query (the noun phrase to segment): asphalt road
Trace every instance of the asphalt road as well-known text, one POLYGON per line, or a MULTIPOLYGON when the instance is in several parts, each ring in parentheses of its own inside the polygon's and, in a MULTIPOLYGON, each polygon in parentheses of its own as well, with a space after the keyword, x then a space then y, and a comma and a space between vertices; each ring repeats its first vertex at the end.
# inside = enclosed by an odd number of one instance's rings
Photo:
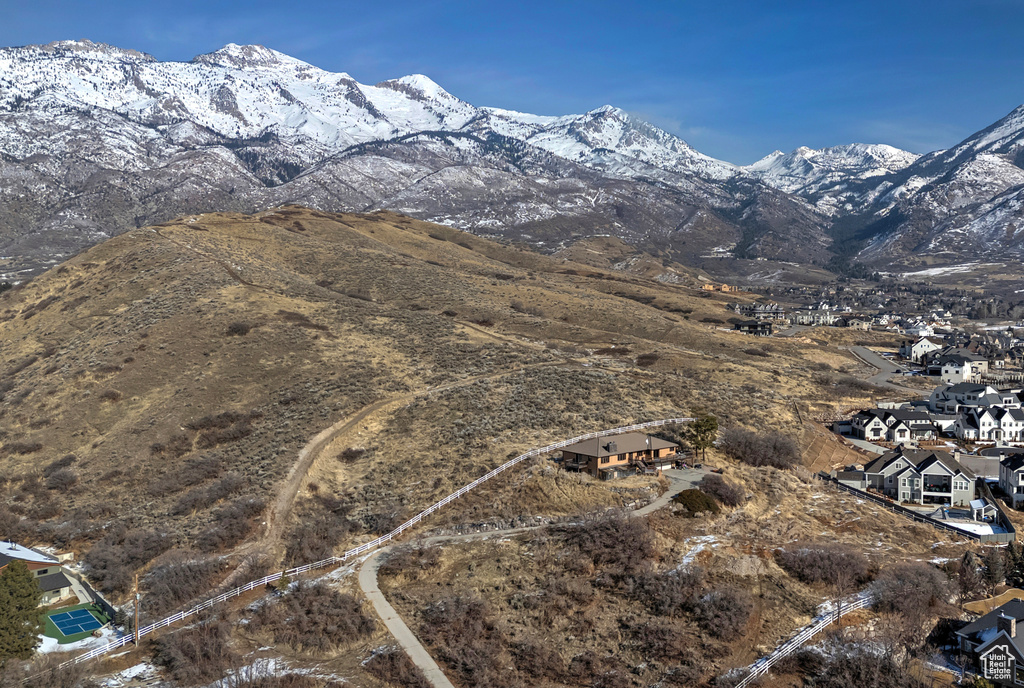
POLYGON ((849 349, 855 356, 870 366, 877 368, 880 372, 866 379, 866 381, 877 386, 884 387, 906 393, 911 393, 917 396, 921 396, 921 391, 888 382, 888 378, 895 374, 902 373, 902 369, 884 357, 863 346, 854 346, 849 349))

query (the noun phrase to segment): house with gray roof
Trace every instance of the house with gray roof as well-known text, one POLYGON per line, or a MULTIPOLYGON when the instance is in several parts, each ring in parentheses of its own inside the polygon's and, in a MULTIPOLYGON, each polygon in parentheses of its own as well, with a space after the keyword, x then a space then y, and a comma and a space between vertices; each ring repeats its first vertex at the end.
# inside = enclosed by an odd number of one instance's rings
POLYGON ((967 507, 976 496, 975 491, 976 476, 947 452, 932 450, 912 450, 901 445, 866 464, 862 471, 845 471, 836 477, 840 482, 856 489, 877 491, 898 502, 926 505, 943 505, 967 507))
POLYGON ((1018 624, 1024 620, 1024 601, 1014 599, 984 615, 956 632, 961 651, 973 658, 981 673, 987 680, 1002 686, 1015 686, 1024 685, 1024 639, 1018 633, 1018 624))

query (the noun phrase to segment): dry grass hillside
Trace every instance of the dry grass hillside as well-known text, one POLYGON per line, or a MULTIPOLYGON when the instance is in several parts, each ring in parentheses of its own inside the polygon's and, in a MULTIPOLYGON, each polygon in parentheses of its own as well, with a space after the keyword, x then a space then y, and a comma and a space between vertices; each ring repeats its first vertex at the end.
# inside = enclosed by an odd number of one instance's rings
MULTIPOLYGON (((210 214, 141 229, 105 242, 0 298, 0 429, 4 528, 21 539, 84 551, 103 538, 124 543, 124 529, 158 534, 164 548, 230 551, 308 508, 320 508, 325 492, 343 500, 346 523, 336 545, 367 537, 523 449, 578 432, 703 409, 719 414, 724 424, 789 426, 795 399, 853 402, 869 393, 842 375, 858 363, 827 341, 756 340, 729 332, 728 294, 704 294, 689 286, 533 253, 393 214, 333 215, 286 206, 260 215, 210 214), (300 450, 317 432, 366 410, 366 415, 337 435, 306 471, 294 471, 300 450), (301 489, 296 512, 280 494, 287 480, 301 489)), ((606 489, 591 487, 569 501, 540 486, 537 510, 569 511, 618 499, 606 489)))
MULTIPOLYGON (((796 437, 812 449, 807 464, 835 454, 807 424, 813 417, 864 403, 879 391, 853 377, 868 373, 844 348, 862 340, 849 333, 809 331, 807 337, 756 339, 729 331, 731 294, 701 293, 686 273, 671 281, 651 259, 621 247, 616 261, 548 257, 390 213, 332 215, 288 205, 256 216, 210 213, 120 235, 0 297, 0 533, 25 542, 76 550, 95 584, 117 600, 128 590, 132 571, 142 572, 146 617, 155 619, 222 584, 276 565, 314 560, 373 537, 521 451, 575 434, 656 418, 712 412, 722 423, 796 437)), ((761 592, 736 642, 707 637, 689 616, 647 619, 641 599, 618 584, 609 587, 586 561, 562 561, 565 533, 557 530, 520 541, 447 550, 432 578, 413 580, 398 604, 428 634, 439 593, 479 594, 501 626, 500 661, 532 662, 528 652, 547 643, 548 621, 566 611, 559 630, 571 632, 548 677, 517 674, 524 685, 585 685, 626 668, 576 656, 620 652, 645 680, 657 680, 667 663, 688 663, 694 680, 749 661, 805 621, 823 590, 794 582, 772 562, 770 550, 800 540, 844 541, 866 550, 877 565, 882 553, 914 558, 932 557, 931 534, 822 488, 803 473, 732 465, 726 475, 750 496, 742 507, 702 520, 665 512, 651 518, 643 569, 652 575, 678 568, 684 556, 705 566, 706 585, 761 592), (646 642, 661 643, 662 658, 642 669, 646 642), (706 648, 702 659, 683 652, 687 643, 706 648), (556 601, 536 607, 515 606, 537 597, 556 601), (571 581, 582 571, 597 587, 571 581)), ((572 517, 645 499, 665 488, 657 478, 604 482, 562 472, 543 457, 504 474, 424 524, 424 529, 474 524, 525 525, 547 517, 572 517)), ((326 670, 361 685, 384 685, 358 663, 387 638, 355 612, 361 646, 332 643, 326 670)), ((232 643, 259 648, 280 631, 269 616, 232 643)), ((298 665, 318 656, 296 640, 288 662, 298 665)), ((332 594, 319 589, 294 603, 319 605, 332 594)), ((359 596, 352 579, 340 577, 340 594, 359 596)))

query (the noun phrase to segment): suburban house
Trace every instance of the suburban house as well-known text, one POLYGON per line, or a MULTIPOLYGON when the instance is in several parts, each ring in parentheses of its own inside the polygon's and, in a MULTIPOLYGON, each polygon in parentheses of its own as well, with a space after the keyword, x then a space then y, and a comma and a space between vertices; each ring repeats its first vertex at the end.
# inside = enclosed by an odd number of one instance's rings
POLYGON ((999 489, 1012 500, 1013 507, 1017 508, 1019 503, 1024 501, 1024 450, 1005 456, 1001 455, 999 465, 999 489))
POLYGON ((961 413, 954 424, 954 433, 957 438, 970 441, 990 442, 1011 441, 1015 442, 1024 440, 1024 409, 1018 408, 994 407, 973 408, 961 413))
POLYGON ((1017 634, 1017 624, 1024 619, 1024 600, 1014 599, 999 607, 957 631, 961 651, 972 657, 984 677, 997 685, 1008 686, 1024 685, 1024 644, 1017 634))
POLYGON ((764 320, 748 320, 736 324, 734 329, 745 334, 751 334, 757 336, 770 336, 773 330, 773 326, 771 322, 764 320))
POLYGON ((1004 408, 1022 408, 1019 391, 1014 390, 1000 391, 989 385, 966 382, 962 382, 954 384, 936 387, 929 399, 929 407, 933 412, 952 414, 965 412, 973 408, 999 407, 1004 408))
POLYGON ((679 452, 679 445, 665 440, 640 433, 626 433, 618 435, 593 438, 569 445, 562 449, 562 464, 564 468, 588 473, 596 478, 607 479, 630 475, 667 462, 679 452))
POLYGON ((885 453, 864 466, 863 470, 848 470, 837 474, 838 481, 856 489, 877 491, 898 502, 928 505, 945 505, 967 507, 975 497, 975 476, 951 455, 944 451, 916 450, 908 449, 901 445, 894 450, 885 453))
POLYGON ((68 598, 72 596, 76 581, 72 581, 57 558, 34 549, 21 546, 14 543, 5 541, 0 543, 0 572, 14 561, 22 561, 35 578, 43 592, 41 605, 49 605, 68 598))
POLYGON ((872 409, 858 413, 851 420, 851 427, 855 436, 868 441, 886 441, 900 444, 922 440, 929 440, 937 438, 937 429, 928 413, 905 408, 895 409, 872 409))
POLYGON ((975 355, 951 355, 943 357, 939 362, 941 366, 940 376, 942 381, 947 384, 954 384, 962 382, 979 382, 982 375, 988 372, 988 361, 975 355))
POLYGON ((941 339, 934 337, 921 337, 916 340, 906 341, 900 346, 899 354, 903 359, 911 361, 915 363, 922 363, 926 354, 930 352, 942 349, 945 344, 941 339))

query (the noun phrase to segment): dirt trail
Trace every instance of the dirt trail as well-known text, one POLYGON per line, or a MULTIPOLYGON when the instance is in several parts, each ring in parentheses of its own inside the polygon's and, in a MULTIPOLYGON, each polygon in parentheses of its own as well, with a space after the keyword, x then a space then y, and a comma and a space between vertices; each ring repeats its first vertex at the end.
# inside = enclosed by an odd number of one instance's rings
POLYGON ((496 373, 475 376, 416 392, 380 400, 339 421, 319 433, 301 449, 295 462, 268 513, 266 535, 255 545, 266 552, 275 553, 279 548, 284 529, 304 479, 315 461, 332 442, 357 428, 361 423, 374 414, 385 413, 412 402, 418 398, 470 385, 480 381, 500 378, 527 369, 574 364, 561 361, 547 361, 539 363, 518 366, 513 369, 496 373))

